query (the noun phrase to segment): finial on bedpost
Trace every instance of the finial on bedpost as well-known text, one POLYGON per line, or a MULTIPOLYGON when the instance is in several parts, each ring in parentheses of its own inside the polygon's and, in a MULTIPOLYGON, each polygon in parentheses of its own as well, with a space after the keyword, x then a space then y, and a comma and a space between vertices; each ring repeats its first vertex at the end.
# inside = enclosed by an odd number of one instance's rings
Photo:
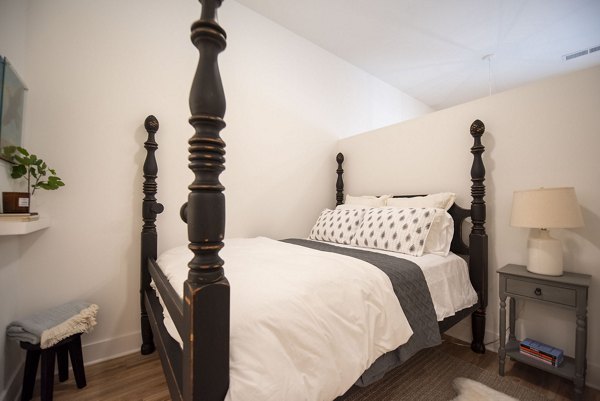
MULTIPOLYGON (((158 145, 155 140, 155 135, 159 127, 159 122, 155 116, 150 115, 145 119, 144 126, 148 134, 148 139, 144 144, 147 154, 143 168, 144 176, 145 180, 143 184, 143 191, 145 195, 142 213, 144 222, 143 231, 156 233, 156 226, 155 224, 157 215, 163 212, 164 206, 156 201, 157 185, 156 180, 158 172, 158 168, 155 156, 158 145)), ((149 256, 156 258, 156 249, 154 254, 149 256)))
POLYGON ((478 289, 479 307, 472 315, 472 322, 473 340, 471 344, 472 350, 478 353, 485 353, 484 338, 487 300, 488 266, 488 239, 485 228, 486 214, 486 205, 484 200, 485 192, 485 169, 482 158, 485 148, 481 142, 481 138, 485 131, 485 125, 479 120, 475 120, 470 127, 470 133, 474 139, 474 143, 470 150, 474 157, 471 172, 471 179, 472 183, 471 190, 472 199, 471 210, 472 229, 469 238, 469 246, 471 251, 469 263, 470 273, 474 286, 478 289))
MULTIPOLYGON (((159 122, 155 116, 150 115, 145 119, 144 126, 148 134, 148 138, 144 145, 147 152, 147 156, 145 160, 143 168, 145 180, 143 186, 143 191, 145 195, 143 212, 144 226, 144 230, 156 233, 156 225, 155 227, 156 216, 161 213, 164 209, 163 205, 157 202, 155 196, 157 192, 157 185, 156 181, 158 170, 155 153, 158 148, 158 145, 155 140, 155 135, 159 128, 159 122)), ((152 256, 156 258, 157 255, 152 256)))
POLYGON ((183 399, 188 400, 224 400, 229 384, 229 284, 224 274, 223 261, 218 255, 223 246, 225 223, 225 198, 219 176, 224 169, 225 144, 219 133, 225 127, 224 116, 226 105, 217 59, 219 54, 226 46, 226 33, 218 24, 216 14, 222 0, 200 0, 202 7, 201 18, 191 26, 191 40, 200 53, 200 57, 192 85, 189 101, 191 116, 189 121, 196 131, 189 141, 189 168, 194 172, 194 181, 190 184, 187 206, 181 213, 187 219, 189 248, 194 253, 189 265, 189 273, 184 285, 184 319, 185 329, 183 367, 183 399))
POLYGON ((344 171, 342 167, 344 160, 344 156, 341 152, 337 154, 336 159, 338 166, 336 171, 337 175, 336 188, 336 206, 343 204, 343 196, 344 188, 343 175, 344 171))
POLYGON ((155 156, 158 145, 155 140, 155 135, 158 130, 159 126, 158 120, 152 114, 145 119, 144 126, 147 132, 148 136, 144 146, 147 152, 143 167, 143 173, 144 177, 143 190, 144 196, 142 208, 142 217, 144 222, 141 235, 141 272, 140 276, 141 282, 140 288, 141 296, 141 326, 143 344, 141 350, 142 354, 148 354, 153 352, 155 348, 144 300, 144 291, 149 288, 151 279, 147 266, 147 260, 150 258, 156 259, 157 255, 157 245, 156 218, 164 209, 162 205, 156 201, 157 185, 156 181, 158 172, 158 168, 155 156))

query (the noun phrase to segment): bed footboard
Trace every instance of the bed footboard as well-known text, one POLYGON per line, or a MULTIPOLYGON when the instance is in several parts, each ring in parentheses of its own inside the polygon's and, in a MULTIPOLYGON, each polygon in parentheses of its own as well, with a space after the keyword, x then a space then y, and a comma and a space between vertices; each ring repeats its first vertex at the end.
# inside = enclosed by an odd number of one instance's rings
POLYGON ((156 199, 157 187, 156 179, 158 172, 158 167, 156 162, 155 153, 158 146, 155 140, 155 135, 159 127, 158 121, 152 114, 145 119, 144 126, 148 134, 148 138, 144 144, 147 154, 143 167, 143 174, 144 178, 143 189, 144 196, 142 208, 142 217, 144 222, 141 234, 140 306, 141 310, 141 326, 142 340, 141 353, 145 355, 151 353, 155 350, 155 346, 145 301, 145 294, 147 290, 151 290, 150 284, 151 280, 150 274, 147 268, 147 261, 151 259, 155 260, 157 256, 157 245, 156 216, 162 212, 164 208, 156 199))

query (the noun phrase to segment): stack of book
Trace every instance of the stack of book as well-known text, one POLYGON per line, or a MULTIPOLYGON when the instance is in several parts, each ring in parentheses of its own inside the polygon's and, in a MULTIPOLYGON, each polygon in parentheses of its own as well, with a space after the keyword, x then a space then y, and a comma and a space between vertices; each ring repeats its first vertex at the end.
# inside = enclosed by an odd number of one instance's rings
POLYGON ((0 213, 0 222, 3 221, 21 221, 25 222, 30 221, 35 221, 39 219, 39 215, 36 213, 0 213))
POLYGON ((563 361, 563 350, 545 344, 528 338, 520 342, 519 349, 520 353, 536 359, 537 360, 555 367, 559 366, 563 361))

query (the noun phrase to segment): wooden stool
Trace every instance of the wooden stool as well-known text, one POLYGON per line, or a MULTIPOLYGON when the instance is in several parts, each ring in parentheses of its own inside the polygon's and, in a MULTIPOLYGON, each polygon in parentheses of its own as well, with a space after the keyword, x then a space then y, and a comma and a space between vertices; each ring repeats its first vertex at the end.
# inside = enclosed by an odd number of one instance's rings
POLYGON ((38 364, 41 355, 41 401, 52 401, 53 395, 55 358, 58 362, 59 381, 64 383, 68 378, 68 355, 70 355, 73 371, 77 387, 82 388, 86 386, 86 382, 83 362, 81 342, 81 333, 70 336, 49 348, 41 349, 39 345, 21 341, 20 344, 23 349, 27 350, 21 399, 23 401, 28 401, 32 399, 38 364))

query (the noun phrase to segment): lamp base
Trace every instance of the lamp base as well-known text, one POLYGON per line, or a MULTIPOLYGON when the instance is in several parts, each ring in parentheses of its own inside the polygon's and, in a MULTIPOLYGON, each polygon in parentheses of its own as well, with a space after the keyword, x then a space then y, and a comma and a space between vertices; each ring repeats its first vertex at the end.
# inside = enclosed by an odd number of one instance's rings
POLYGON ((562 245, 560 241, 550 236, 547 230, 541 229, 537 237, 531 236, 528 240, 528 261, 527 270, 533 273, 554 276, 559 276, 563 275, 562 245))

